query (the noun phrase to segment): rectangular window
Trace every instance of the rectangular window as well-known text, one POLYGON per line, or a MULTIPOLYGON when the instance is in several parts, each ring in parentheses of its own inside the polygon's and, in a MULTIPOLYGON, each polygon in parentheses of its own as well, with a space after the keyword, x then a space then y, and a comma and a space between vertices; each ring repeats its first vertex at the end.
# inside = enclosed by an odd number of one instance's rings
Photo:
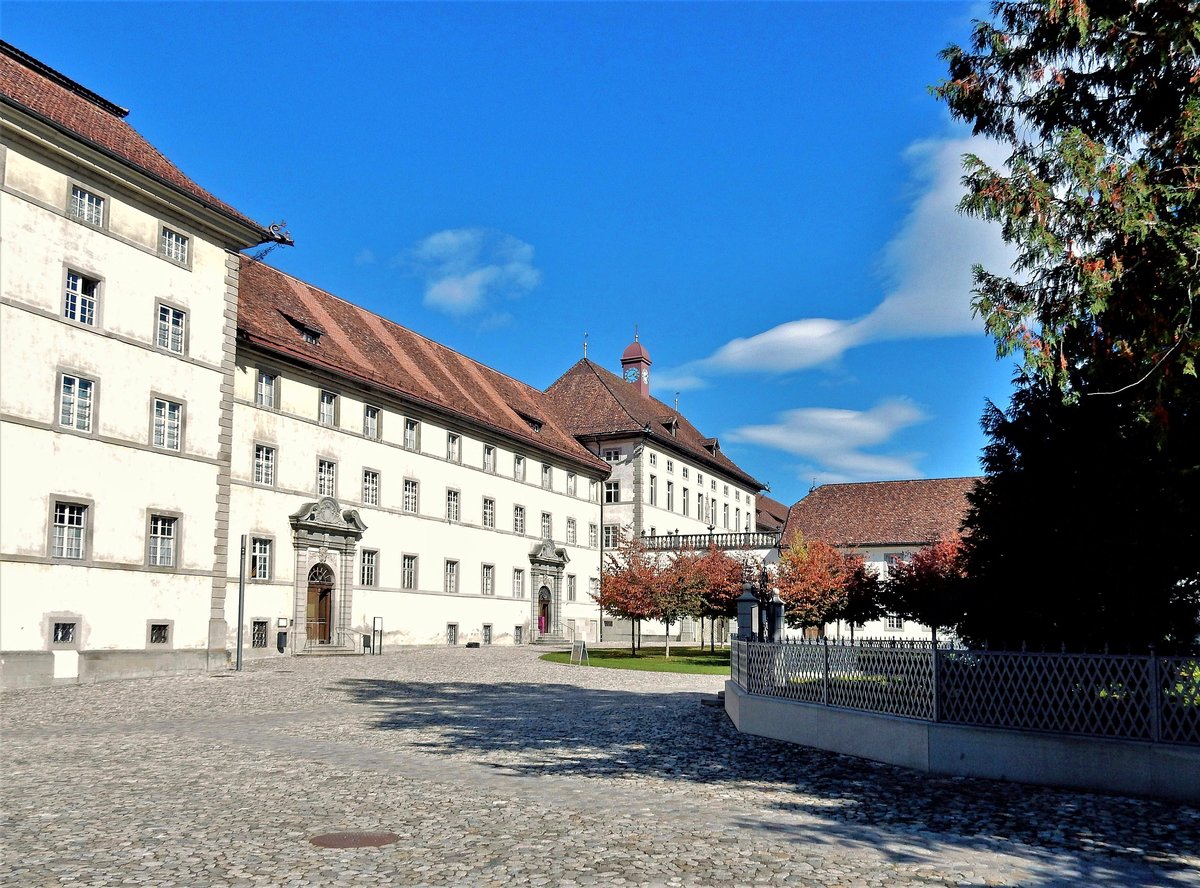
POLYGON ((653 506, 657 506, 657 479, 655 475, 649 475, 649 504, 653 506))
POLYGON ((619 463, 621 460, 622 451, 619 449, 605 449, 603 452, 603 461, 610 463, 619 463))
POLYGON ((513 575, 512 596, 515 598, 524 598, 525 594, 525 573, 523 569, 513 569, 513 575))
POLYGON ((551 489, 552 485, 552 467, 546 464, 542 464, 541 469, 541 486, 545 489, 551 489))
POLYGON ((541 535, 542 539, 552 539, 552 517, 550 513, 546 512, 541 512, 541 535))
POLYGON ((690 514, 689 493, 689 489, 685 487, 682 490, 682 513, 687 518, 690 514))
POLYGON ((155 515, 151 516, 148 546, 148 565, 155 567, 174 567, 175 561, 177 519, 173 517, 155 515))
POLYGON ((592 598, 596 600, 599 596, 600 588, 600 580, 594 577, 589 579, 589 593, 592 598))
POLYGON ((266 648, 268 641, 268 633, 269 625, 267 620, 254 620, 252 623, 252 648, 266 648))
POLYGON ((605 549, 610 549, 614 548, 618 545, 620 538, 620 529, 618 525, 605 525, 603 528, 603 545, 605 549))
POLYGON ((689 468, 685 466, 681 469, 683 479, 688 480, 690 472, 689 468))
POLYGON ((492 624, 482 624, 482 643, 485 645, 492 645, 492 624))
POLYGON ((374 440, 378 440, 379 436, 379 422, 380 410, 376 406, 364 405, 363 424, 363 433, 364 437, 374 440))
POLYGON ((460 493, 456 490, 448 489, 446 493, 446 505, 445 516, 448 521, 460 521, 460 493))
POLYGON ((495 473, 496 461, 496 450, 494 446, 485 444, 483 450, 483 470, 490 473, 495 473))
POLYGON ((596 547, 598 543, 598 528, 596 524, 590 522, 588 530, 588 546, 592 548, 596 547))
POLYGON ((173 261, 183 264, 188 264, 189 238, 163 226, 160 237, 160 254, 173 261))
POLYGON ((336 497, 336 463, 330 460, 320 459, 318 463, 317 476, 317 496, 336 497))
POLYGON ((669 474, 674 472, 674 462, 670 459, 666 459, 666 470, 669 474))
POLYGON ((666 507, 668 511, 674 511, 674 483, 670 481, 666 481, 666 507))
POLYGON ((620 503, 620 483, 614 481, 604 482, 604 503, 620 503))
POLYGON ((260 580, 268 580, 272 578, 273 540, 261 538, 253 538, 251 546, 250 578, 260 580))
POLYGON ((420 446, 420 424, 416 420, 410 419, 405 419, 403 443, 404 448, 411 450, 418 450, 420 446))
POLYGON ((567 575, 567 600, 572 602, 576 601, 577 595, 577 590, 576 575, 567 575))
POLYGON ((653 452, 649 452, 649 465, 653 467, 657 467, 657 454, 653 452))
POLYGON ((94 381, 73 375, 63 374, 60 398, 59 422, 61 426, 85 432, 92 431, 92 421, 95 385, 94 381))
POLYGON ((255 399, 258 406, 275 408, 275 393, 277 378, 274 374, 259 370, 257 375, 255 399))
POLYGON ((54 626, 52 639, 54 644, 73 644, 75 641, 76 629, 77 624, 74 622, 55 622, 54 626))
POLYGON ((495 528, 495 500, 490 498, 484 497, 482 507, 482 523, 484 527, 491 528, 495 528))
POLYGON ((457 645, 458 633, 458 624, 454 623, 448 623, 446 627, 446 639, 448 645, 457 645))
POLYGON ((361 553, 360 568, 360 586, 377 586, 377 576, 378 558, 379 554, 377 550, 364 549, 361 553))
POLYGON ((419 486, 417 481, 412 479, 404 479, 403 492, 402 510, 407 513, 415 514, 418 510, 418 498, 419 486))
POLYGON ((567 494, 575 497, 577 488, 577 475, 573 472, 569 472, 567 475, 567 494))
POLYGON ((179 452, 181 445, 182 413, 183 409, 181 404, 156 397, 153 404, 154 413, 152 442, 154 446, 179 452))
POLYGON ((513 642, 515 645, 519 645, 523 644, 523 626, 518 625, 514 627, 513 638, 513 642))
POLYGON ((741 511, 738 507, 735 511, 734 524, 733 526, 735 530, 740 529, 741 525, 741 511))
POLYGON ((525 534, 526 530, 526 515, 524 506, 514 506, 513 523, 513 531, 517 534, 525 534))
POLYGON ((740 490, 735 489, 734 498, 736 502, 740 502, 741 496, 741 494, 740 490))
POLYGON ((703 485, 704 478, 703 474, 698 472, 696 478, 696 482, 701 488, 703 485))
POLYGON ((514 454, 514 459, 513 476, 515 480, 521 481, 525 481, 525 460, 523 456, 514 454))
POLYGON ((332 427, 336 425, 337 419, 337 394, 326 391, 321 391, 319 401, 319 408, 318 421, 320 425, 332 427))
POLYGON ((75 219, 98 227, 104 225, 104 217, 105 199, 78 186, 72 186, 68 210, 70 216, 75 219))
POLYGON ((599 482, 592 480, 594 481, 589 481, 589 501, 594 502, 599 502, 599 493, 600 487, 599 482))
POLYGON ((413 590, 417 588, 417 556, 405 554, 402 559, 401 587, 404 589, 413 590))
POLYGON ((275 480, 275 471, 276 453, 275 448, 269 446, 256 444, 254 450, 254 483, 267 486, 274 486, 275 480))
POLYGON ((893 614, 887 614, 885 620, 885 625, 887 630, 896 631, 902 631, 904 628, 904 621, 899 615, 893 614))
POLYGON ((729 489, 728 485, 723 485, 723 496, 728 497, 729 495, 729 489))
POLYGON ((460 435, 453 433, 447 433, 447 450, 446 454, 447 460, 457 463, 461 461, 461 439, 460 435))
POLYGON ((367 469, 363 469, 362 492, 362 500, 365 505, 379 505, 380 475, 378 471, 367 469))
POLYGON ((573 545, 577 544, 577 526, 574 518, 568 518, 566 522, 566 541, 569 545, 573 545))
POLYGON ((717 488, 717 483, 715 479, 711 479, 710 484, 711 490, 715 492, 717 488))
POLYGON ((83 560, 86 556, 86 536, 88 507, 80 504, 56 503, 54 509, 54 517, 52 555, 57 558, 83 560))
POLYGON ((495 569, 493 565, 487 564, 482 565, 481 585, 480 590, 482 595, 487 596, 494 596, 495 592, 495 569))
POLYGON ((160 303, 158 307, 158 318, 156 344, 159 348, 178 354, 183 354, 185 349, 186 313, 179 309, 160 303))
POLYGON ((726 502, 723 506, 723 527, 727 529, 729 528, 729 516, 730 518, 729 510, 729 506, 726 502))
POLYGON ((68 319, 89 326, 94 326, 96 322, 96 308, 99 297, 99 281, 72 270, 67 270, 63 309, 63 316, 68 319))
POLYGON ((456 593, 458 590, 458 562, 450 560, 445 561, 444 580, 444 591, 448 593, 456 593))

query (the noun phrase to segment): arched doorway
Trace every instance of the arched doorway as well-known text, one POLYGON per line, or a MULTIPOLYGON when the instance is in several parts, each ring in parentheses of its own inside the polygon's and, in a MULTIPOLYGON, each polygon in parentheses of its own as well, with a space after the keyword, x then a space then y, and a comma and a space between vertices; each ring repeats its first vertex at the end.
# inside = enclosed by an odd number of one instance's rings
POLYGON ((538 594, 538 631, 539 635, 545 634, 553 631, 552 610, 551 612, 552 596, 548 586, 542 586, 538 594))
POLYGON ((329 644, 331 639, 332 605, 332 593, 334 585, 334 572, 329 565, 322 563, 313 566, 308 575, 308 586, 306 624, 306 636, 312 643, 329 644))

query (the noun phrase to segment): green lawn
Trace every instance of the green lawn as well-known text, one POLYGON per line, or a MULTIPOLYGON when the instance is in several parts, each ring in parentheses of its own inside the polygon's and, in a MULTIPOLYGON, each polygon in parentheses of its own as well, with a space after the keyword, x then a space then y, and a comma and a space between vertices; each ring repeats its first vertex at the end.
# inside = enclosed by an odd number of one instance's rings
MULTIPOLYGON (((673 646, 669 660, 664 657, 664 647, 646 647, 639 649, 637 657, 631 657, 629 649, 593 649, 588 651, 591 666, 648 671, 729 675, 729 651, 718 648, 715 653, 693 647, 673 646)), ((546 661, 563 664, 570 664, 570 651, 547 653, 540 658, 546 661)))

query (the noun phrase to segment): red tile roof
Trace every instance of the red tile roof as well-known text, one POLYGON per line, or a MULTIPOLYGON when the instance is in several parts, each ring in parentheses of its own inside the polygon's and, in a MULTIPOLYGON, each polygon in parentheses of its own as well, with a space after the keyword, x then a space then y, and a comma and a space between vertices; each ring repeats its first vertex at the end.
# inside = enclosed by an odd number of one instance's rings
POLYGON ((264 350, 376 387, 410 402, 444 412, 541 451, 548 452, 606 478, 610 467, 592 454, 557 423, 544 393, 418 334, 271 267, 243 256, 240 275, 238 325, 239 339, 264 350), (301 326, 319 334, 316 344, 305 342, 301 326), (530 424, 541 424, 538 432, 530 424))
POLYGON ((755 503, 756 511, 756 526, 759 531, 781 531, 785 525, 788 513, 788 507, 769 497, 761 494, 756 497, 755 503))
POLYGON ((678 452, 713 470, 721 472, 756 492, 765 486, 742 470, 721 452, 715 438, 706 438, 684 417, 671 407, 651 397, 643 396, 636 388, 609 371, 585 358, 579 361, 547 389, 546 394, 561 424, 575 436, 583 438, 646 434, 658 445, 678 452))
POLYGON ((980 479, 976 477, 822 485, 813 491, 789 509, 784 535, 785 541, 798 531, 806 538, 819 539, 840 546, 921 545, 958 533, 968 505, 966 495, 980 479))
POLYGON ((0 41, 0 101, 18 108, 116 159, 254 230, 262 241, 278 239, 271 232, 202 188, 184 174, 124 120, 128 111, 108 101, 4 41, 0 41))

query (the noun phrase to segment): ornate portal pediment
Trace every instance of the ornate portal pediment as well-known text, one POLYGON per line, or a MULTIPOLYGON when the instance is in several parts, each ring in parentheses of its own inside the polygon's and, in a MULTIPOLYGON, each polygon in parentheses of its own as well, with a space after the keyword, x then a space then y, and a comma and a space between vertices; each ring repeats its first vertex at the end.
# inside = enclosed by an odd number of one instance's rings
POLYGON ((570 560, 565 548, 556 548, 551 540, 545 539, 532 550, 529 555, 531 563, 560 566, 566 565, 570 560))
POLYGON ((322 497, 319 501, 306 503, 289 517, 293 531, 314 535, 329 534, 352 538, 356 541, 360 539, 367 528, 356 510, 341 510, 336 500, 331 497, 322 497))

